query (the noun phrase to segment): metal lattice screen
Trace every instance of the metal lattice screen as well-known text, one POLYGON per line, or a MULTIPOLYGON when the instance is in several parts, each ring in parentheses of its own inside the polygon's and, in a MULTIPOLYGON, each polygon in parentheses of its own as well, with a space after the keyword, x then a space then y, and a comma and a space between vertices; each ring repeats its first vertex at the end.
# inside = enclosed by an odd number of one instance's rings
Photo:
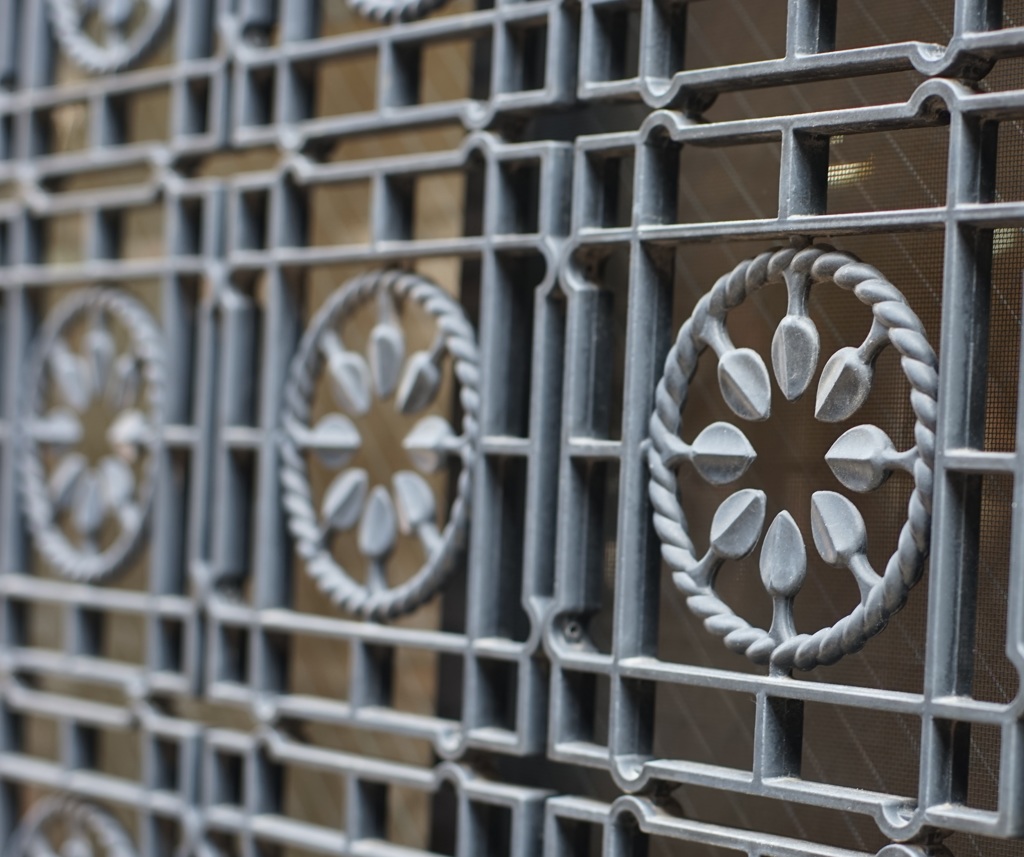
POLYGON ((411 855, 955 857, 1024 855, 1024 738, 1019 680, 1024 653, 1017 445, 1021 309, 1024 8, 1009 0, 450 0, 0 0, 0 834, 5 857, 411 855))

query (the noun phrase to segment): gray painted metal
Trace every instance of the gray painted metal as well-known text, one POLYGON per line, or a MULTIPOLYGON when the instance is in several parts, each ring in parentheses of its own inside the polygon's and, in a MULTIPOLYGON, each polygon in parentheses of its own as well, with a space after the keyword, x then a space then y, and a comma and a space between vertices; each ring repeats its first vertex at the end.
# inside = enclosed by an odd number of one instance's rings
MULTIPOLYGON (((1016 510, 1024 509, 1024 465, 1017 453, 982 449, 991 229, 1024 226, 1024 203, 993 198, 997 124, 1024 117, 1021 91, 982 92, 971 85, 1000 60, 1024 56, 1024 28, 1004 27, 998 0, 959 0, 948 45, 907 42, 836 51, 837 5, 829 0, 788 0, 784 57, 691 70, 682 57, 688 3, 530 0, 429 17, 433 4, 353 5, 385 25, 318 39, 319 0, 186 0, 144 3, 0 0, 0 186, 0 288, 4 321, 0 496, 0 673, 0 831, 8 854, 218 854, 229 840, 246 857, 286 848, 353 855, 426 853, 384 842, 388 790, 454 794, 456 855, 587 854, 574 826, 596 827, 605 857, 646 854, 647 839, 681 849, 709 845, 756 857, 854 857, 867 852, 683 817, 667 795, 676 785, 868 816, 888 841, 877 857, 948 854, 940 840, 956 831, 996 838, 1024 837, 1023 697, 999 704, 970 696, 980 473, 1012 475, 1016 510), (807 390, 820 354, 804 298, 811 279, 851 289, 875 314, 863 346, 833 355, 818 394, 819 419, 847 417, 870 392, 873 356, 888 344, 902 355, 917 424, 916 447, 900 452, 875 425, 850 428, 826 455, 836 479, 850 491, 873 491, 895 467, 914 474, 904 536, 882 576, 866 563, 864 522, 837 491, 815 494, 811 538, 824 561, 851 569, 862 603, 835 627, 798 636, 791 607, 805 571, 807 534, 783 511, 761 539, 761 578, 776 607, 769 630, 738 620, 712 590, 717 566, 756 550, 766 514, 764 493, 741 489, 719 507, 706 557, 693 552, 677 496, 676 467, 717 485, 741 476, 757 452, 735 424, 714 422, 687 445, 678 434, 688 381, 706 344, 717 354, 723 396, 738 419, 769 418, 772 393, 766 357, 787 400, 807 390), (922 208, 837 214, 826 209, 830 137, 948 125, 948 198, 922 208), (908 715, 921 724, 918 794, 899 795, 815 782, 800 774, 805 702, 908 715), (777 217, 685 223, 675 212, 679 147, 780 143, 777 217), (749 771, 656 754, 654 690, 667 685, 730 690, 756 698, 753 763, 749 771), (912 593, 930 550, 926 682, 920 693, 796 679, 788 669, 829 663, 868 644, 912 593), (354 419, 380 399, 412 412, 432 402, 445 359, 459 382, 461 433, 446 419, 425 419, 405 441, 416 469, 462 464, 452 496, 439 499, 413 470, 396 473, 390 490, 345 467, 360 441, 354 419), (880 272, 842 252, 843 237, 881 231, 944 231, 942 322, 938 364, 913 308, 880 272), (903 71, 921 81, 906 102, 708 123, 701 116, 721 93, 903 71), (671 342, 671 282, 661 258, 679 244, 756 237, 783 245, 723 275, 671 342), (670 573, 692 609, 729 648, 771 665, 766 674, 666 661, 657 656, 658 579, 670 573), (453 238, 422 238, 411 229, 412 182, 458 170, 479 182, 479 227, 453 238), (611 427, 601 399, 606 308, 595 274, 616 250, 629 251, 625 379, 621 426, 611 427), (398 648, 459 661, 461 710, 427 715, 398 709, 389 692, 398 648), (588 628, 603 570, 585 472, 612 463, 619 473, 612 647, 599 647, 588 628), (332 117, 313 116, 310 65, 370 53, 378 58, 374 109, 332 117), (456 37, 486 41, 488 66, 467 98, 428 103, 420 91, 422 50, 456 37), (292 691, 282 651, 304 634, 347 644, 353 673, 346 699, 292 691), (358 181, 371 184, 370 238, 309 245, 309 191, 358 181), (274 778, 282 765, 334 772, 346 784, 344 822, 330 829, 288 817, 274 778), (466 136, 455 150, 334 162, 322 153, 354 134, 423 127, 460 122, 466 136), (790 305, 769 355, 731 347, 722 319, 751 290, 784 281, 790 305), (421 766, 315 743, 302 734, 311 723, 428 742, 436 762, 421 766), (965 805, 970 723, 1000 731, 999 806, 983 810, 965 805), (445 256, 477 266, 480 301, 475 333, 463 309, 427 278, 391 269, 445 256), (165 212, 166 253, 157 259, 121 259, 120 224, 151 204, 165 212), (139 663, 115 662, 103 653, 96 616, 125 613, 146 624, 146 648, 139 663), (345 263, 374 269, 339 286, 307 327, 297 277, 312 267, 345 263), (416 610, 449 579, 465 590, 465 605, 453 630, 377 621, 416 610), (137 779, 97 772, 91 762, 99 729, 136 736, 144 761, 137 779), (170 92, 167 140, 130 139, 124 100, 155 89, 170 92), (78 450, 78 417, 98 396, 114 403, 108 454, 93 468, 78 450), (43 255, 43 224, 66 213, 85 218, 81 261, 51 265, 43 255), (262 147, 275 149, 274 169, 225 178, 192 173, 198 158, 262 147), (408 356, 395 302, 417 301, 437 321, 438 347, 408 356), (44 116, 74 103, 88 107, 85 148, 53 152, 44 116), (425 564, 410 584, 391 587, 385 569, 400 527, 422 543, 425 564), (61 614, 63 649, 45 651, 26 642, 24 612, 48 604, 61 614), (372 571, 360 584, 322 548, 331 532, 354 530, 372 571), (295 610, 286 591, 290 573, 311 573, 338 609, 328 614, 295 610), (344 322, 358 302, 380 301, 367 358, 344 346, 344 322), (19 725, 28 717, 59 724, 58 758, 32 756, 19 725), (124 166, 142 168, 144 180, 60 193, 60 182, 124 166), (317 509, 304 469, 307 450, 339 473, 317 509), (327 373, 339 411, 310 426, 310 383, 327 373), (605 778, 602 800, 561 786, 566 769, 605 778), (42 676, 108 690, 106 702, 39 687, 42 676), (593 735, 594 682, 607 682, 608 737, 593 735), (92 75, 77 84, 52 85, 59 51, 92 75), (130 71, 166 38, 174 48, 169 62, 130 71), (138 556, 147 570, 141 591, 117 583, 138 556), (219 725, 214 706, 248 718, 248 728, 219 725), (526 474, 514 490, 498 473, 509 462, 526 474), (46 410, 52 383, 69 408, 46 410), (75 540, 53 522, 66 506, 75 540), (629 130, 579 134, 584 122, 629 130), (24 795, 51 792, 22 816, 24 795), (246 286, 258 273, 266 279, 262 299, 246 286), (96 545, 109 526, 118 532, 113 548, 96 545), (37 575, 40 553, 61 574, 37 575)), ((1019 673, 1024 665, 1024 583, 1019 512, 1014 517, 1006 653, 1019 673)))
POLYGON ((650 426, 650 498, 664 559, 692 609, 729 648, 780 672, 829 664, 863 647, 904 605, 911 589, 923 572, 929 545, 934 474, 937 360, 920 323, 900 292, 875 269, 825 245, 769 251, 725 274, 698 303, 667 357, 650 426), (729 484, 742 476, 756 454, 746 437, 731 423, 718 422, 701 431, 690 448, 680 438, 680 413, 701 354, 708 346, 717 354, 719 385, 723 399, 736 416, 749 421, 767 420, 771 410, 771 384, 764 362, 754 349, 734 347, 726 327, 726 315, 750 294, 773 282, 786 285, 790 309, 775 331, 771 358, 779 386, 789 401, 805 393, 818 367, 818 333, 805 308, 809 288, 830 281, 850 290, 874 311, 871 327, 862 345, 842 347, 829 358, 819 376, 814 417, 829 423, 851 418, 869 397, 878 353, 891 344, 900 354, 916 419, 915 446, 900 455, 882 430, 872 425, 855 426, 841 437, 825 459, 858 489, 876 488, 887 478, 886 460, 897 461, 914 476, 915 487, 899 542, 881 577, 866 556, 867 534, 862 515, 848 499, 832 491, 816 491, 812 498, 813 539, 820 555, 830 565, 848 568, 856 579, 862 600, 853 612, 814 634, 797 634, 792 604, 806 577, 806 551, 801 533, 788 510, 780 511, 764 535, 760 563, 762 580, 775 605, 770 629, 754 628, 717 596, 714 583, 724 561, 748 556, 759 542, 765 519, 765 492, 744 488, 723 501, 715 515, 708 552, 697 557, 678 495, 700 490, 677 471, 688 461, 709 484, 729 484), (851 478, 851 470, 866 461, 868 478, 851 478))

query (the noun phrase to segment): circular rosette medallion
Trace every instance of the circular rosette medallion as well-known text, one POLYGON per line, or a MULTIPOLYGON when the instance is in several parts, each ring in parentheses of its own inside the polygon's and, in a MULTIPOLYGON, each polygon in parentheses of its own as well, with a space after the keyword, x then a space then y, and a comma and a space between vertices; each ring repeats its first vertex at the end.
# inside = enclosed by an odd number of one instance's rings
POLYGON ((136 299, 111 289, 90 289, 72 293, 49 313, 31 351, 23 410, 21 482, 29 528, 36 545, 47 561, 68 577, 89 581, 99 580, 123 568, 141 543, 155 486, 156 452, 162 426, 165 365, 160 331, 146 309, 136 299))
POLYGON ((81 67, 93 73, 110 73, 122 70, 132 65, 152 48, 168 21, 172 6, 172 0, 48 0, 55 35, 68 56, 81 67))
POLYGON ((663 556, 690 609, 732 650, 782 670, 829 664, 861 648, 902 606, 924 570, 930 535, 937 392, 937 361, 921 323, 902 295, 879 271, 848 254, 822 245, 769 251, 742 263, 723 277, 698 302, 667 356, 650 423, 650 496, 663 556), (771 419, 772 380, 762 356, 750 348, 735 348, 726 327, 727 315, 754 292, 773 284, 788 292, 788 308, 772 339, 771 362, 775 381, 786 400, 799 399, 811 385, 819 366, 819 334, 807 310, 809 289, 831 285, 847 290, 871 309, 871 325, 861 345, 841 348, 828 358, 818 377, 814 416, 819 422, 836 423, 852 418, 871 394, 877 357, 886 347, 895 348, 910 388, 910 405, 916 420, 913 447, 899 452, 884 430, 870 424, 858 425, 841 434, 824 458, 840 485, 854 492, 873 492, 895 469, 910 472, 914 485, 896 547, 880 575, 867 559, 867 527, 857 507, 843 494, 830 490, 816 491, 811 498, 810 521, 814 546, 825 563, 850 570, 860 592, 860 603, 833 625, 803 634, 794 627, 793 604, 806 579, 807 561, 804 535, 789 511, 779 511, 765 532, 767 496, 761 489, 741 488, 722 501, 712 520, 708 550, 702 555, 694 548, 679 493, 699 494, 699 482, 724 486, 739 481, 758 454, 740 426, 722 420, 692 431, 683 418, 690 384, 703 354, 709 347, 717 359, 718 388, 727 407, 741 422, 771 419), (716 576, 725 563, 750 555, 760 543, 760 580, 774 603, 771 627, 757 628, 735 613, 716 591, 716 576))
POLYGON ((54 797, 41 800, 32 807, 14 833, 3 853, 8 857, 120 857, 134 857, 138 853, 127 832, 111 814, 96 805, 65 797, 54 797))
POLYGON ((309 324, 292 362, 285 397, 281 482, 290 531, 312 577, 337 606, 362 617, 384 619, 415 610, 438 590, 451 568, 455 549, 468 518, 473 464, 477 455, 479 396, 478 354, 473 329, 458 303, 434 283, 410 272, 373 272, 351 280, 330 297, 309 324), (421 415, 401 442, 412 468, 393 471, 383 484, 372 485, 368 470, 356 465, 364 439, 356 425, 373 410, 384 422, 379 430, 390 430, 408 415, 421 415), (390 586, 387 569, 401 533, 420 542, 423 563, 409 578, 390 586), (450 457, 456 457, 462 465, 443 529, 438 526, 435 489, 427 478, 446 467, 450 457), (454 373, 462 415, 460 433, 440 414, 423 414, 438 399, 448 362, 454 373), (431 346, 407 355, 405 320, 410 304, 417 306, 435 328, 431 346), (332 549, 336 536, 353 530, 366 577, 357 581, 339 562, 332 549), (345 341, 353 316, 368 307, 376 318, 363 353, 349 348, 345 341), (311 453, 334 474, 321 497, 315 500, 306 453, 311 453), (332 408, 313 423, 313 404, 319 382, 325 382, 332 408))

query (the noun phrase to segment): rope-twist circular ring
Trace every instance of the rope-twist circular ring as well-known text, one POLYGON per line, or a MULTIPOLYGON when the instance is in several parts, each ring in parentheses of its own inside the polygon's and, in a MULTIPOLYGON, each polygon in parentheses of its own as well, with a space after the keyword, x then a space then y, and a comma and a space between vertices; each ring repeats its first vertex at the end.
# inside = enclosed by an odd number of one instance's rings
POLYGON ((929 549, 938 381, 937 360, 917 316, 910 310, 901 292, 873 268, 851 255, 825 246, 771 250, 740 263, 699 300, 690 318, 684 323, 665 360, 664 373, 657 386, 655 409, 649 424, 649 494, 663 558, 673 572, 673 581, 686 594, 688 607, 731 650, 782 669, 807 669, 832 663, 861 649, 904 605, 910 591, 922 575, 929 549), (811 634, 801 633, 775 645, 768 642, 769 632, 740 618, 716 593, 712 584, 702 586, 689 574, 697 560, 680 501, 677 473, 666 464, 682 422, 682 410, 701 355, 708 344, 701 333, 708 319, 720 319, 756 291, 769 284, 782 282, 787 273, 809 276, 811 284, 830 281, 851 292, 872 310, 874 322, 885 330, 889 342, 901 356, 901 366, 911 386, 910 402, 915 416, 916 457, 913 467, 914 488, 909 498, 907 519, 883 574, 864 600, 835 624, 811 634))
POLYGON ((110 45, 99 45, 83 28, 81 4, 75 0, 48 0, 50 16, 57 39, 68 56, 78 65, 89 72, 97 74, 118 72, 130 67, 144 57, 153 48, 167 26, 173 6, 172 0, 145 0, 145 18, 128 38, 110 45))
POLYGON ((386 619, 412 611, 430 599, 438 591, 450 573, 459 539, 468 521, 479 433, 479 358, 474 330, 459 304, 436 284, 414 273, 390 270, 366 273, 349 281, 324 304, 305 331, 292 362, 285 391, 280 475, 289 527, 300 555, 306 558, 306 568, 322 591, 337 607, 364 618, 386 619), (461 470, 438 549, 431 551, 423 565, 408 579, 398 585, 373 591, 353 579, 335 559, 321 538, 318 514, 313 502, 308 465, 302 453, 300 432, 309 426, 315 385, 324 363, 318 345, 325 334, 381 290, 389 290, 396 299, 416 301, 435 321, 447 352, 453 358, 462 412, 461 470))
POLYGON ((119 321, 129 335, 132 353, 142 365, 142 379, 145 383, 145 402, 151 430, 143 445, 147 451, 137 489, 139 516, 133 526, 122 527, 116 539, 104 550, 96 552, 83 550, 70 541, 58 523, 46 476, 46 469, 37 440, 29 426, 22 426, 19 432, 21 487, 29 530, 39 551, 47 561, 66 577, 93 583, 119 571, 133 558, 143 542, 157 479, 158 454, 164 417, 166 361, 161 331, 146 308, 135 298, 110 288, 90 288, 71 294, 49 313, 32 349, 21 411, 30 421, 42 416, 48 385, 46 377, 48 361, 65 330, 83 316, 98 311, 108 313, 119 321))
POLYGON ((30 857, 38 853, 51 853, 54 849, 48 845, 48 835, 46 829, 51 823, 76 830, 88 836, 99 846, 102 857, 136 857, 137 851, 129 835, 122 826, 110 813, 98 806, 66 795, 57 795, 42 799, 31 808, 14 832, 3 853, 9 857, 30 857))
POLYGON ((445 4, 448 0, 348 0, 349 7, 367 19, 384 24, 416 20, 425 16, 445 4))

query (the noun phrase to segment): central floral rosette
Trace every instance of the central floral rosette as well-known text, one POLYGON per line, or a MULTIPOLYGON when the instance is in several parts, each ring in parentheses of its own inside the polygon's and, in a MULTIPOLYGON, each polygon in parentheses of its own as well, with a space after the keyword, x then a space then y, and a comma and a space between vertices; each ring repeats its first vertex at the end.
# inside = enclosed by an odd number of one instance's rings
POLYGON ((457 534, 465 526, 478 431, 477 356, 474 334, 459 305, 439 287, 417 275, 387 270, 350 281, 326 303, 309 326, 293 361, 286 402, 282 479, 291 532, 310 573, 339 606, 366 617, 384 618, 414 609, 435 591, 449 571, 457 534), (386 481, 372 485, 368 469, 350 465, 364 443, 356 422, 369 414, 377 401, 401 415, 420 415, 436 402, 449 360, 458 386, 463 417, 460 432, 440 413, 422 415, 401 442, 413 468, 394 471, 386 481), (408 354, 400 305, 408 301, 418 304, 435 322, 436 334, 430 347, 408 354), (410 579, 393 586, 388 581, 388 562, 395 550, 399 533, 414 537, 422 547, 424 564, 410 579), (462 462, 455 495, 444 528, 439 527, 436 492, 425 477, 444 469, 452 456, 462 462), (357 531, 356 548, 367 564, 365 583, 356 582, 332 553, 333 536, 352 530, 357 531), (347 347, 343 330, 359 307, 372 299, 377 313, 364 353, 347 347), (323 465, 336 471, 318 502, 314 502, 304 452, 311 452, 323 465), (311 402, 319 379, 327 383, 334 408, 310 425, 311 402))
POLYGON ((699 300, 668 355, 650 424, 650 494, 663 555, 691 610, 733 650, 781 669, 830 663, 860 648, 901 606, 924 569, 930 527, 937 363, 919 320, 900 293, 879 271, 845 254, 823 245, 785 248, 739 264, 699 300), (835 423, 852 418, 871 395, 877 356, 890 345, 898 351, 911 390, 910 403, 916 419, 914 446, 899 453, 884 430, 866 423, 842 433, 824 457, 840 485, 855 492, 875 491, 896 468, 909 472, 914 478, 906 522, 883 575, 874 571, 867 555, 867 528, 856 505, 836 490, 815 491, 811 499, 811 533, 816 551, 827 564, 850 570, 858 586, 861 603, 834 625, 811 634, 797 633, 792 606, 807 577, 807 553, 803 533, 788 510, 779 511, 765 532, 767 496, 761 489, 743 488, 728 496, 713 514, 708 551, 698 557, 689 534, 678 493, 695 489, 677 471, 689 466, 709 485, 728 485, 742 478, 758 454, 742 430, 730 422, 718 421, 702 429, 689 444, 679 436, 688 389, 702 353, 709 348, 717 357, 717 380, 722 399, 736 418, 759 422, 771 417, 772 385, 767 365, 754 349, 734 346, 726 327, 727 313, 756 291, 774 282, 786 286, 789 306, 771 341, 771 362, 776 383, 787 400, 797 400, 807 391, 819 367, 819 335, 806 307, 811 285, 829 282, 849 290, 873 311, 871 327, 861 345, 840 348, 826 361, 818 379, 814 415, 820 422, 835 423), (715 590, 716 577, 723 564, 752 554, 760 541, 759 576, 774 605, 770 628, 756 628, 730 609, 715 590))

